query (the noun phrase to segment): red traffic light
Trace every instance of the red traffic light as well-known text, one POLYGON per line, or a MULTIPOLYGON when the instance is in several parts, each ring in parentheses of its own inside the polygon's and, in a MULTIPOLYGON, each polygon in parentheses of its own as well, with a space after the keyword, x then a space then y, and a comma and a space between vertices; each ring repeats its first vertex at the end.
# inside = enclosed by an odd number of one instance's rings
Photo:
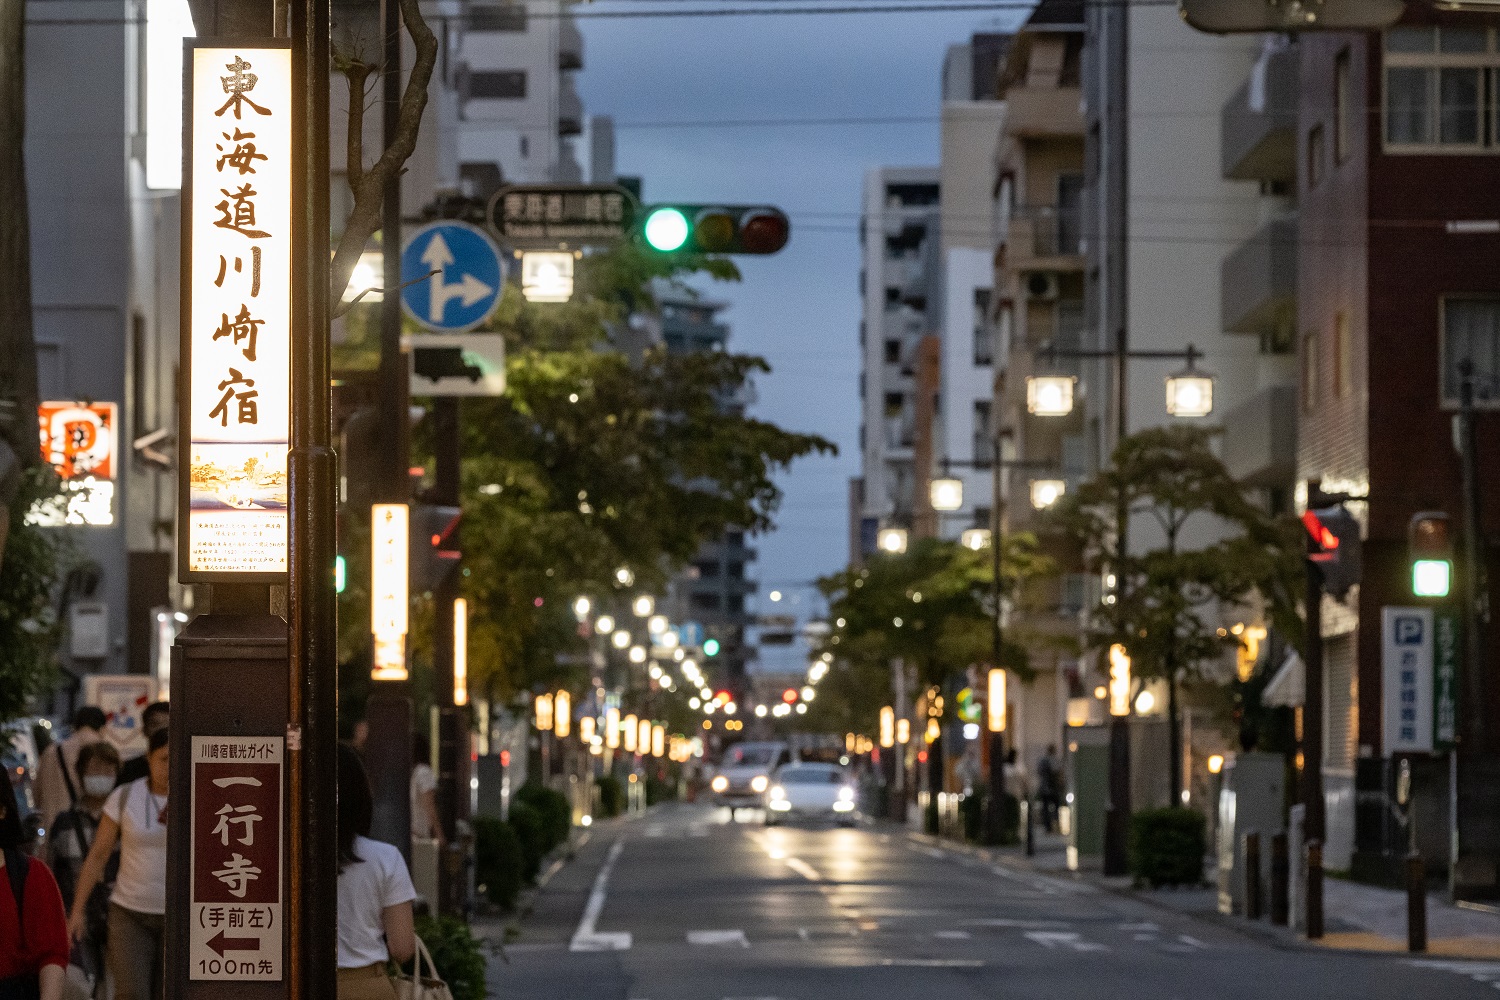
POLYGON ((789 704, 796 702, 798 698, 797 690, 790 688, 783 691, 783 701, 789 704))
POLYGON ((1302 520, 1306 529, 1314 542, 1324 551, 1337 550, 1339 543, 1338 537, 1323 522, 1316 511, 1311 508, 1304 512, 1302 520))
POLYGON ((782 212, 772 209, 761 209, 747 213, 740 222, 740 237, 746 253, 757 254, 773 254, 782 249, 789 240, 789 220, 782 212))

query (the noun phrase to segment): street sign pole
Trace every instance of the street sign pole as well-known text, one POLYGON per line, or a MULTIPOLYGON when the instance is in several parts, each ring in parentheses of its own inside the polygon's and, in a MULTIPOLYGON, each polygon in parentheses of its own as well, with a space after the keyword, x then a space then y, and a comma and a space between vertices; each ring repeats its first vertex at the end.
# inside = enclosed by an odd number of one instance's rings
MULTIPOLYGON (((467 787, 461 770, 468 759, 466 709, 454 705, 455 621, 452 609, 461 592, 461 569, 444 575, 434 594, 436 611, 434 627, 434 699, 438 706, 438 766, 437 803, 447 849, 439 866, 439 891, 442 913, 458 915, 463 912, 463 878, 459 864, 461 846, 454 841, 459 819, 466 819, 467 787)), ((434 438, 436 457, 434 503, 459 507, 461 450, 459 397, 437 397, 434 401, 434 438)))

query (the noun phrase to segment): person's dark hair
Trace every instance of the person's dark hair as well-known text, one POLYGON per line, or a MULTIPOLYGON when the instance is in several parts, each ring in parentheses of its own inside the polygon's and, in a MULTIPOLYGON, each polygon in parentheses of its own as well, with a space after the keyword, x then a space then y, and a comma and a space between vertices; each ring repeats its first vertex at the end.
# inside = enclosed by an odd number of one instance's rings
MULTIPOLYGON (((146 706, 142 713, 142 724, 144 729, 150 729, 158 716, 168 716, 170 712, 170 703, 166 701, 157 701, 146 706)), ((161 724, 165 725, 165 718, 161 724)))
POLYGON ((4 814, 0 818, 0 849, 21 849, 26 842, 26 838, 22 823, 22 818, 14 790, 8 775, 0 774, 0 808, 4 814))
POLYGON ((169 729, 163 728, 151 734, 148 743, 148 753, 152 753, 163 747, 167 746, 169 739, 169 729))
POLYGON ((429 738, 421 733, 414 733, 412 738, 413 756, 413 764, 430 764, 431 751, 429 738))
POLYGON ((104 740, 82 746, 79 751, 75 766, 76 775, 81 782, 86 771, 90 764, 101 760, 111 765, 117 773, 121 765, 121 761, 118 751, 114 745, 104 740))
POLYGON ((97 731, 102 730, 107 723, 107 716, 99 707, 91 705, 84 705, 77 709, 72 718, 72 725, 75 732, 84 729, 88 729, 97 731))
POLYGON ((340 873, 349 865, 363 860, 355 853, 354 844, 356 836, 369 836, 373 819, 373 799, 366 773, 356 750, 345 741, 338 744, 338 821, 339 869, 340 873))

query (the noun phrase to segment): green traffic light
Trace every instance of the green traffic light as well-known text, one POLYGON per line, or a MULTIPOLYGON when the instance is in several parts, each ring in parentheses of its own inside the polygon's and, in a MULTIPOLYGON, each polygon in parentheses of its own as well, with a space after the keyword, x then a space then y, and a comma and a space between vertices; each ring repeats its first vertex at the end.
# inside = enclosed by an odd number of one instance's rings
POLYGON ((346 587, 346 564, 345 557, 340 555, 336 556, 335 571, 335 577, 336 593, 342 594, 346 587))
POLYGON ((703 650, 705 655, 711 657, 717 655, 720 650, 720 643, 715 639, 710 638, 705 641, 703 645, 703 650))
POLYGON ((661 252, 672 252, 678 250, 687 242, 690 232, 689 223, 682 212, 674 208, 667 207, 654 210, 648 215, 643 226, 643 234, 647 243, 654 249, 661 252))
POLYGON ((1412 587, 1414 595, 1420 597, 1443 598, 1449 595, 1451 583, 1451 561, 1436 559, 1419 559, 1412 563, 1412 587))

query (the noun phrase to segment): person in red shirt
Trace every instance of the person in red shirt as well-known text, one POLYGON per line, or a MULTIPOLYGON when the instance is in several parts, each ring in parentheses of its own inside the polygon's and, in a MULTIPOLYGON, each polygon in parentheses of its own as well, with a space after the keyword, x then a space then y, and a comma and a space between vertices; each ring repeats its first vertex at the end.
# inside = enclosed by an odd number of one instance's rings
POLYGON ((24 836, 14 790, 9 780, 0 775, 0 1000, 61 1000, 70 953, 66 918, 56 880, 44 863, 21 852, 24 836))

